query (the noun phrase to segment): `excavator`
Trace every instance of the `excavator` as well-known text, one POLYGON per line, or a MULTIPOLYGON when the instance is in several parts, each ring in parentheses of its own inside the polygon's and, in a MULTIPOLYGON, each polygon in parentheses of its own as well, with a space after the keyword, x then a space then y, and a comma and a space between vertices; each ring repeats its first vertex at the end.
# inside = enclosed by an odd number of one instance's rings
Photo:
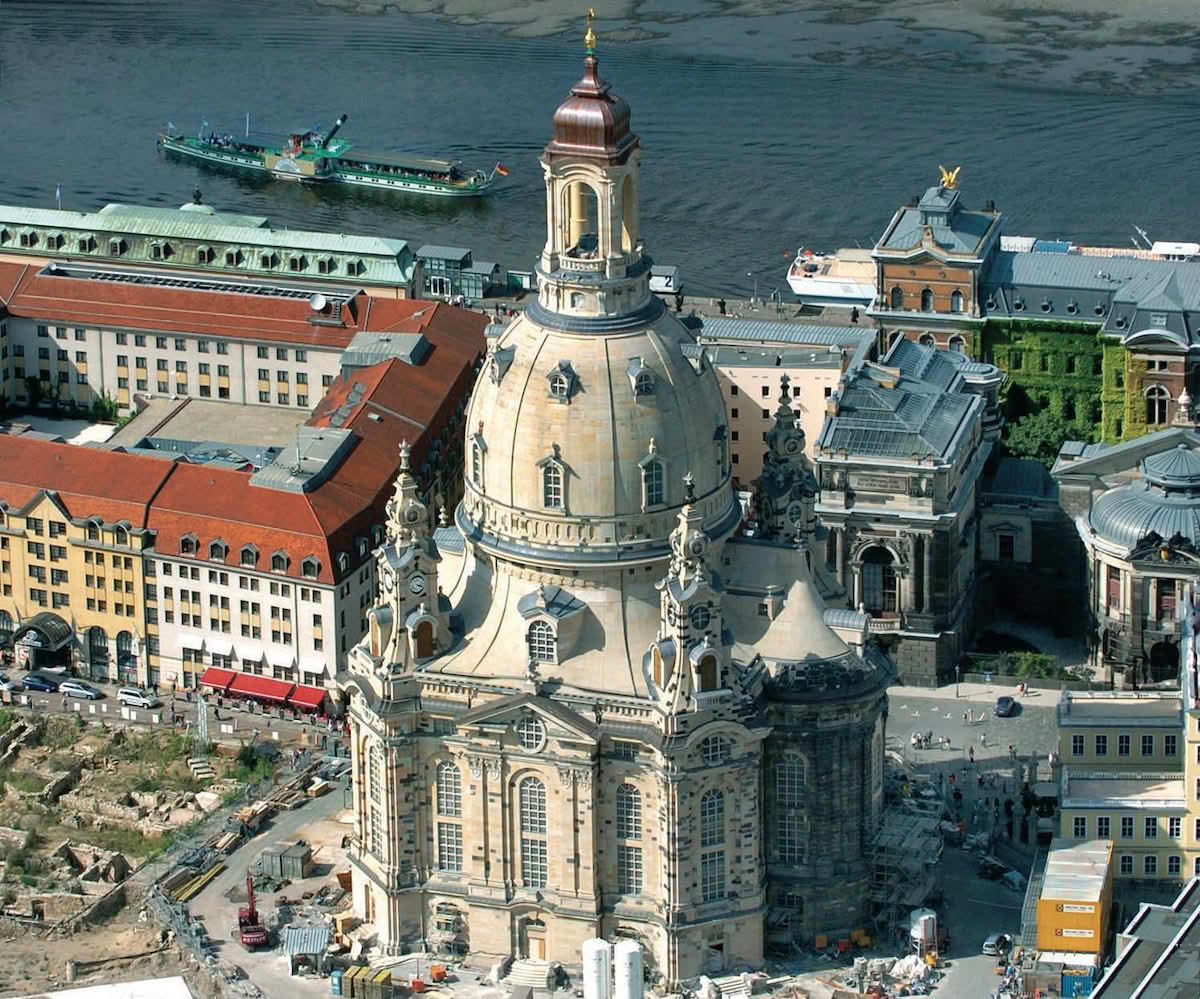
POLYGON ((256 905, 252 873, 248 869, 246 877, 248 904, 238 909, 238 925, 233 935, 248 951, 270 946, 270 933, 260 918, 256 905))

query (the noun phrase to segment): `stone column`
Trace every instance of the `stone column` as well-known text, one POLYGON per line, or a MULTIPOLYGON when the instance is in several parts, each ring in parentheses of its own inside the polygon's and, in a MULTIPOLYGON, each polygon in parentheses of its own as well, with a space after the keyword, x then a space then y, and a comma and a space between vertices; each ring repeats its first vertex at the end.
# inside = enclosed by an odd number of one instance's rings
POLYGON ((830 528, 834 536, 836 577, 839 585, 844 592, 845 588, 845 547, 844 528, 830 528))
POLYGON ((933 614, 933 586, 932 563, 932 551, 935 540, 935 535, 931 533, 923 537, 922 545, 923 565, 923 604, 922 609, 925 614, 933 614))
POLYGON ((853 575, 853 608, 858 609, 862 603, 863 598, 862 593, 861 563, 856 562, 852 565, 853 575))

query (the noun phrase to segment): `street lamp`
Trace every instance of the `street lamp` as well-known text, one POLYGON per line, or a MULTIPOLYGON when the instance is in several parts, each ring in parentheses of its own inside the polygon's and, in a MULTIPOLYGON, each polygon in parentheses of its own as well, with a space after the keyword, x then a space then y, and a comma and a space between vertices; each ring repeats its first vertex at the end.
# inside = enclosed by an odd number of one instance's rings
POLYGON ((757 291, 757 276, 756 272, 747 272, 747 276, 753 278, 754 284, 754 292, 751 301, 751 305, 756 304, 758 298, 757 291))
POLYGON ((955 667, 956 681, 956 700, 959 696, 959 685, 960 665, 956 663, 955 667))

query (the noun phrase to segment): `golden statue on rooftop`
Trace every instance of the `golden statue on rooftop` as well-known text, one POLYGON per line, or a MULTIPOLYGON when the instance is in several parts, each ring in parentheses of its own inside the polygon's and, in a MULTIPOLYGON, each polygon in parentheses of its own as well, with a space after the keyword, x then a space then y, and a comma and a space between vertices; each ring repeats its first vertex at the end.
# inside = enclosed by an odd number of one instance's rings
POLYGON ((945 189, 954 190, 957 186, 957 181, 961 166, 957 166, 951 171, 947 169, 939 164, 939 170, 941 174, 941 181, 940 186, 945 189))
POLYGON ((595 17, 595 12, 594 8, 589 7, 587 13, 587 31, 585 37, 585 43, 586 49, 589 54, 593 53, 596 45, 596 36, 593 29, 593 24, 595 17))

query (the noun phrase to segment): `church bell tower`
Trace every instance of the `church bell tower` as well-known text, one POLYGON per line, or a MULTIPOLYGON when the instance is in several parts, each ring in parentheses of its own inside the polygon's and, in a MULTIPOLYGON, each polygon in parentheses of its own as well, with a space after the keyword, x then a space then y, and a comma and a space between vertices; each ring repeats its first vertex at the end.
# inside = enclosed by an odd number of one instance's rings
POLYGON ((538 299, 534 312, 589 318, 625 316, 654 305, 649 288, 650 261, 641 242, 638 188, 640 146, 638 137, 630 130, 630 106, 599 77, 590 10, 583 75, 553 116, 554 135, 542 156, 546 190, 547 238, 538 265, 538 299))

